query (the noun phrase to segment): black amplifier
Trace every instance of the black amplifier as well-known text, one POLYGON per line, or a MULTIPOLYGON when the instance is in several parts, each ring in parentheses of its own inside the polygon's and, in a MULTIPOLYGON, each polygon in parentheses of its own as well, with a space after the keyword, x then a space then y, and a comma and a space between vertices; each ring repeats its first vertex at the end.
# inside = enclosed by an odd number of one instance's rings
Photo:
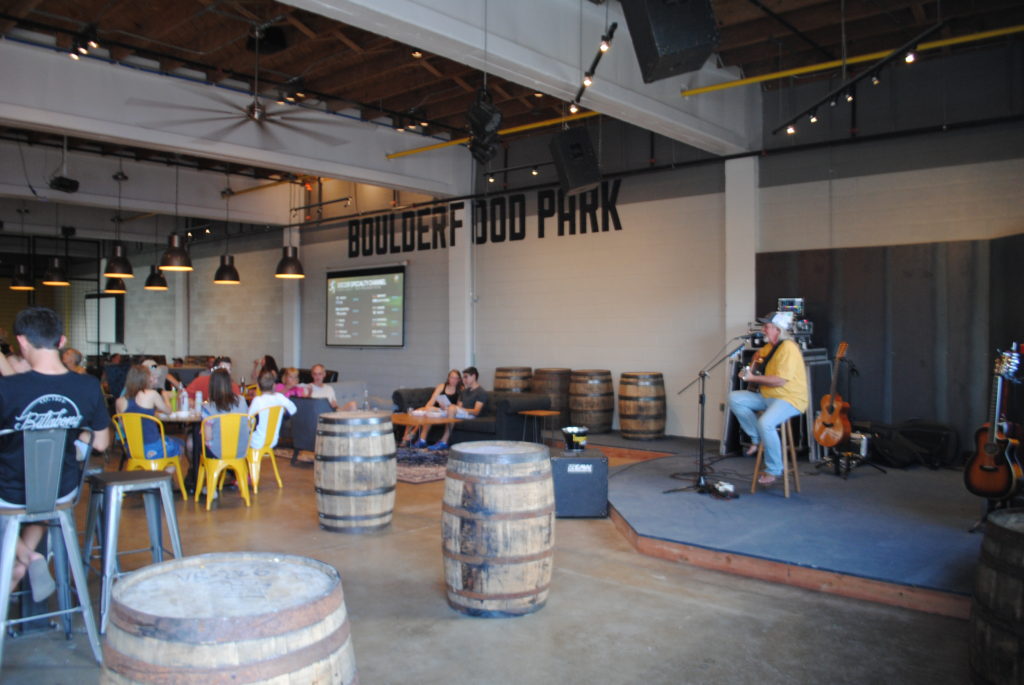
POLYGON ((577 451, 564 450, 551 458, 553 482, 555 495, 556 517, 606 517, 608 501, 608 460, 598 449, 586 449, 577 451))

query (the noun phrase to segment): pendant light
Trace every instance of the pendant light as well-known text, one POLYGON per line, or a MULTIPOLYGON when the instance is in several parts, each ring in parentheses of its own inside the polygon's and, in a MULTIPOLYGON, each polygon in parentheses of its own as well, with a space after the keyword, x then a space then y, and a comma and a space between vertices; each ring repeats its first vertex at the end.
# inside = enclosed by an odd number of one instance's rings
MULTIPOLYGON (((183 236, 172 231, 168 239, 168 247, 162 255, 159 265, 160 271, 188 272, 192 271, 193 267, 188 253, 184 246, 183 236)), ((178 218, 179 174, 179 168, 175 167, 175 227, 177 226, 178 218)))
POLYGON ((124 280, 120 278, 107 278, 103 292, 106 294, 126 294, 126 286, 124 280))
MULTIPOLYGON (((34 291, 35 289, 28 264, 24 263, 20 263, 15 266, 15 270, 8 289, 14 291, 34 291)), ((24 215, 30 211, 23 206, 16 210, 20 217, 21 234, 24 239, 24 215)), ((30 263, 33 258, 30 252, 30 263)))
POLYGON ((213 284, 224 285, 236 285, 240 284, 240 276, 234 265, 233 257, 229 252, 229 240, 230 198, 233 193, 230 187, 230 180, 228 176, 228 185, 221 194, 225 199, 225 251, 220 258, 220 265, 214 276, 213 284))
POLYGON ((283 248, 283 255, 276 268, 275 277, 283 279, 304 279, 305 277, 302 265, 298 258, 298 252, 296 247, 289 245, 283 248))
MULTIPOLYGON (((291 228, 286 228, 287 238, 289 244, 283 247, 283 255, 276 267, 275 273, 275 277, 282 279, 304 279, 305 276, 302 265, 298 258, 298 248, 291 245, 291 228)), ((294 209, 292 209, 292 221, 294 221, 294 209)))
POLYGON ((156 247, 158 243, 159 227, 159 215, 154 218, 154 262, 150 267, 150 272, 143 289, 153 291, 168 291, 168 283, 162 272, 158 269, 156 247))
POLYGON ((125 247, 120 238, 121 228, 122 202, 122 183, 129 178, 123 173, 123 164, 122 162, 118 172, 111 177, 117 182, 117 214, 114 219, 115 225, 115 240, 113 244, 113 256, 109 258, 103 275, 109 278, 129 279, 134 277, 133 269, 125 253, 125 247))
MULTIPOLYGON (((65 261, 58 256, 54 256, 47 259, 47 266, 41 281, 43 285, 58 287, 64 287, 71 286, 67 276, 65 261)), ((59 205, 54 205, 55 211, 55 226, 59 228, 59 205)), ((67 238, 65 238, 65 251, 67 254, 67 238)))

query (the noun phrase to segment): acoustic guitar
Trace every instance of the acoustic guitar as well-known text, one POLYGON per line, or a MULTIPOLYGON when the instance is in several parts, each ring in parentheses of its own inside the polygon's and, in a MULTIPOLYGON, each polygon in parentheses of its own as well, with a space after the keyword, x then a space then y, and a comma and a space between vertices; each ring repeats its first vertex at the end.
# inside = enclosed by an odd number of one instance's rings
POLYGON ((1004 500, 1014 495, 1022 478, 1022 469, 1016 458, 1016 448, 1019 442, 1007 436, 1005 427, 1001 422, 1001 407, 1004 379, 1014 381, 1019 362, 1016 342, 1011 351, 1001 353, 996 359, 994 367, 993 387, 988 420, 975 434, 977 449, 967 462, 964 472, 965 485, 972 494, 992 500, 1004 500))
POLYGON ((831 384, 829 393, 820 399, 821 410, 813 425, 813 434, 816 441, 824 447, 835 447, 849 439, 851 431, 851 425, 848 416, 849 404, 836 392, 840 360, 845 356, 848 346, 846 342, 841 342, 838 346, 834 361, 831 384))

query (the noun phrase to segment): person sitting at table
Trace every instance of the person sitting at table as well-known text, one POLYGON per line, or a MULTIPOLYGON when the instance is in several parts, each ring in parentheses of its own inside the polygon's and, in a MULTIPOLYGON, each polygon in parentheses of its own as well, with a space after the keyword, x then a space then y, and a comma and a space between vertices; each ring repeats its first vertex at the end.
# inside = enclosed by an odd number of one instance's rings
MULTIPOLYGON (((327 399, 334 411, 339 409, 334 388, 334 386, 324 384, 327 372, 323 364, 316 364, 311 369, 311 375, 313 382, 305 386, 307 390, 307 397, 327 399)), ((341 407, 341 411, 352 411, 358 408, 357 402, 353 399, 341 407)))
POLYGON ((253 383, 258 383, 258 380, 263 371, 271 371, 275 377, 275 381, 279 380, 280 376, 280 370, 274 357, 270 355, 265 355, 253 362, 251 377, 253 383))
MULTIPOLYGON (((230 376, 231 368, 231 361, 230 357, 219 357, 214 360, 213 369, 210 374, 204 375, 197 375, 187 386, 186 391, 190 397, 195 398, 198 392, 202 392, 205 397, 209 397, 210 383, 212 372, 218 369, 224 369, 230 376)), ((242 394, 237 383, 232 382, 232 392, 238 395, 242 394)))
MULTIPOLYGON (((273 372, 265 371, 258 377, 258 383, 262 393, 252 399, 249 409, 249 416, 258 416, 262 411, 275 406, 282 406, 289 415, 294 415, 297 411, 296 405, 287 397, 275 389, 275 378, 273 372)), ((251 433, 250 446, 257 449, 263 447, 266 437, 266 421, 259 420, 251 433)), ((282 421, 277 426, 278 433, 274 435, 271 445, 276 445, 282 421)))
MULTIPOLYGON (((202 405, 201 414, 203 419, 219 414, 236 413, 248 413, 248 407, 244 398, 233 391, 231 377, 225 369, 217 369, 210 375, 209 392, 209 400, 202 405)), ((207 456, 211 458, 219 458, 218 452, 220 443, 219 430, 219 424, 215 422, 209 426, 206 435, 206 446, 207 456)), ((245 433, 240 433, 238 454, 243 456, 246 452, 247 446, 244 441, 245 433)))
MULTIPOLYGON (((450 370, 445 382, 438 384, 425 405, 415 410, 427 412, 434 410, 442 412, 447 412, 448 407, 457 404, 464 386, 461 374, 458 369, 450 370)), ((403 447, 409 446, 417 448, 427 447, 426 438, 431 426, 425 425, 419 427, 413 426, 407 426, 402 442, 403 447), (419 438, 413 445, 410 441, 417 431, 421 434, 419 438)))
POLYGON ((72 372, 82 374, 86 373, 85 367, 81 366, 83 355, 75 348, 67 347, 61 353, 61 358, 62 362, 67 369, 72 372))
MULTIPOLYGON (((303 397, 308 397, 308 391, 307 387, 299 383, 299 374, 298 369, 291 367, 287 367, 281 371, 281 382, 273 386, 273 390, 281 394, 286 398, 303 397)), ((259 377, 262 381, 263 374, 259 377)), ((262 388, 262 382, 260 386, 262 388)))
MULTIPOLYGON (((137 413, 153 416, 158 412, 169 415, 170 409, 160 394, 152 387, 153 377, 148 369, 140 364, 129 368, 125 383, 125 395, 116 399, 115 406, 117 413, 137 413)), ((149 421, 142 421, 144 455, 131 455, 135 458, 155 459, 164 457, 164 447, 167 457, 179 457, 183 462, 187 461, 184 446, 178 438, 166 437, 162 446, 160 440, 160 431, 157 425, 149 421)))
MULTIPOLYGON (((458 402, 447 407, 447 416, 462 419, 475 419, 480 415, 486 404, 488 397, 487 391, 478 383, 479 373, 475 366, 464 369, 462 375, 464 387, 460 394, 458 402)), ((432 452, 449 448, 448 441, 453 426, 449 423, 445 427, 445 432, 441 440, 428 448, 432 452)))

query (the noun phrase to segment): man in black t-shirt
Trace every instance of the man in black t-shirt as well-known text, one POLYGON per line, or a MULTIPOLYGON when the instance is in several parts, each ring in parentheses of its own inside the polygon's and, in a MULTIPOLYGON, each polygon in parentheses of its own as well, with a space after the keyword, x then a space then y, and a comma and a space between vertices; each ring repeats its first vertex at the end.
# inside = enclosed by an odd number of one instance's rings
MULTIPOLYGON (((22 354, 32 367, 30 371, 14 376, 0 377, 0 429, 12 429, 16 431, 61 428, 71 429, 87 427, 93 431, 92 444, 94 449, 105 450, 109 443, 109 416, 99 383, 94 377, 70 372, 61 361, 59 350, 65 343, 62 325, 54 310, 42 307, 31 307, 19 312, 15 321, 14 332, 22 354)), ((21 432, 0 438, 0 506, 20 505, 25 502, 23 441, 21 432)), ((36 523, 22 527, 13 578, 15 585, 30 567, 42 563, 45 572, 45 560, 36 550, 45 527, 36 523)), ((80 481, 80 472, 74 439, 88 434, 69 431, 58 493, 62 497, 71 497, 80 481)), ((36 569, 32 569, 35 595, 36 569)))

